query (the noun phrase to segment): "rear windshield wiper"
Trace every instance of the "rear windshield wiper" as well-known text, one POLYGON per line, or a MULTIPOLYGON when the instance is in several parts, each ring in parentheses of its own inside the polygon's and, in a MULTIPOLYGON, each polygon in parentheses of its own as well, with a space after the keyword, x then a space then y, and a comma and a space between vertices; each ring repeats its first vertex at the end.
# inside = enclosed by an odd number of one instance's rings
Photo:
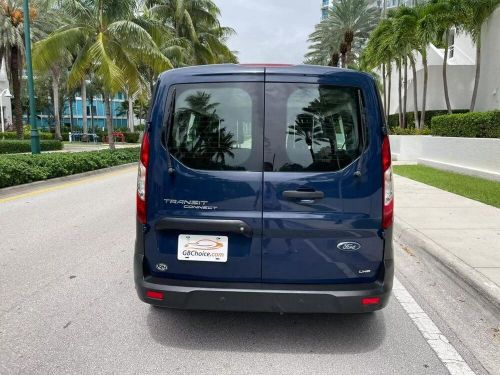
POLYGON ((173 125, 175 117, 175 112, 176 92, 175 87, 172 92, 171 98, 168 115, 168 120, 166 124, 165 135, 164 134, 165 140, 164 138, 166 154, 167 170, 169 175, 173 175, 175 173, 175 169, 173 168, 172 163, 171 156, 169 151, 168 144, 170 137, 171 129, 173 125))

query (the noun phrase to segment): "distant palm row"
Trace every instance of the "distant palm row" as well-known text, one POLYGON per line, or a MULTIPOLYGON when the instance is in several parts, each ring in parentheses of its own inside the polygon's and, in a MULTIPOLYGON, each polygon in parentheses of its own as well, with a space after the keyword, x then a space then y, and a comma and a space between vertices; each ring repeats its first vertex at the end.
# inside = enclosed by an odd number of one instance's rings
MULTIPOLYGON (((49 74, 52 81, 52 89, 56 138, 60 138, 60 90, 81 89, 82 107, 86 108, 86 94, 88 82, 102 95, 105 103, 108 133, 112 132, 111 106, 110 99, 118 92, 124 92, 129 99, 130 107, 135 99, 149 97, 158 73, 171 68, 199 64, 207 64, 238 61, 226 44, 227 39, 234 31, 230 28, 221 26, 218 19, 220 11, 211 0, 32 0, 30 12, 33 46, 33 62, 36 74, 49 74)), ((14 123, 18 134, 22 136, 21 80, 25 53, 24 45, 22 0, 0 0, 0 59, 5 58, 9 79, 12 83, 14 106, 14 123)), ((87 132, 86 111, 83 111, 83 133, 87 132)))
POLYGON ((386 11, 385 6, 381 9, 369 6, 368 0, 339 0, 330 8, 328 17, 316 26, 316 30, 310 36, 310 50, 306 57, 307 63, 345 67, 369 71, 375 71, 383 77, 383 96, 387 117, 390 111, 390 98, 392 69, 397 69, 398 73, 399 112, 400 126, 406 124, 406 114, 407 68, 409 64, 412 72, 415 128, 422 129, 425 124, 428 71, 427 60, 427 48, 431 43, 438 47, 444 48, 443 69, 443 91, 448 112, 451 113, 451 109, 447 84, 447 68, 449 37, 452 30, 469 33, 476 46, 476 71, 474 88, 471 97, 470 111, 474 110, 479 81, 481 62, 481 26, 500 4, 500 0, 433 0, 419 4, 415 1, 414 7, 401 6, 394 10, 386 11), (424 72, 420 117, 417 99, 417 79, 416 66, 417 58, 421 59, 424 72))

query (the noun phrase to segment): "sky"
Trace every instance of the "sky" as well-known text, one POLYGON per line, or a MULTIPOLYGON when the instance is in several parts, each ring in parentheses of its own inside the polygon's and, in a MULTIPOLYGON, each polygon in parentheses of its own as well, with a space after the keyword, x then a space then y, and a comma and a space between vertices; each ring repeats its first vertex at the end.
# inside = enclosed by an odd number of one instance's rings
POLYGON ((308 46, 307 42, 308 36, 314 29, 315 24, 320 21, 321 13, 321 0, 214 0, 215 4, 221 9, 221 25, 230 26, 238 33, 229 40, 229 47, 239 52, 238 56, 240 63, 287 63, 298 64, 302 63, 308 46))

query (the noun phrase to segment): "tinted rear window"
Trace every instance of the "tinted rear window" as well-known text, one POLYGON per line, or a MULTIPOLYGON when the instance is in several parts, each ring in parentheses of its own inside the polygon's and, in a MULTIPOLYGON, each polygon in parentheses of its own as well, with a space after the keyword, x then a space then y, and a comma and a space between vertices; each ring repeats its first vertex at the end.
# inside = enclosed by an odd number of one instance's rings
POLYGON ((337 171, 351 163, 361 154, 361 137, 360 93, 358 88, 339 87, 328 85, 281 83, 268 83, 266 87, 266 160, 266 170, 304 172, 319 171, 337 171))
POLYGON ((258 171, 262 169, 263 85, 259 83, 246 83, 213 83, 190 85, 177 85, 176 90, 175 117, 169 138, 169 150, 174 157, 190 168, 206 170, 249 170, 258 171))

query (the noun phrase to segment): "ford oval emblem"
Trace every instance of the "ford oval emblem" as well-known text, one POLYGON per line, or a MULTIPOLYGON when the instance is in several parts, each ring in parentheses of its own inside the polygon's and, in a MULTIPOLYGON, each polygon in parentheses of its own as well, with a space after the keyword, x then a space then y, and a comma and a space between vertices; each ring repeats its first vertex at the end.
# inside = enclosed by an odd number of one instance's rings
POLYGON ((359 243, 350 241, 348 242, 341 242, 337 244, 337 248, 342 251, 356 251, 360 249, 361 247, 361 245, 359 243))

